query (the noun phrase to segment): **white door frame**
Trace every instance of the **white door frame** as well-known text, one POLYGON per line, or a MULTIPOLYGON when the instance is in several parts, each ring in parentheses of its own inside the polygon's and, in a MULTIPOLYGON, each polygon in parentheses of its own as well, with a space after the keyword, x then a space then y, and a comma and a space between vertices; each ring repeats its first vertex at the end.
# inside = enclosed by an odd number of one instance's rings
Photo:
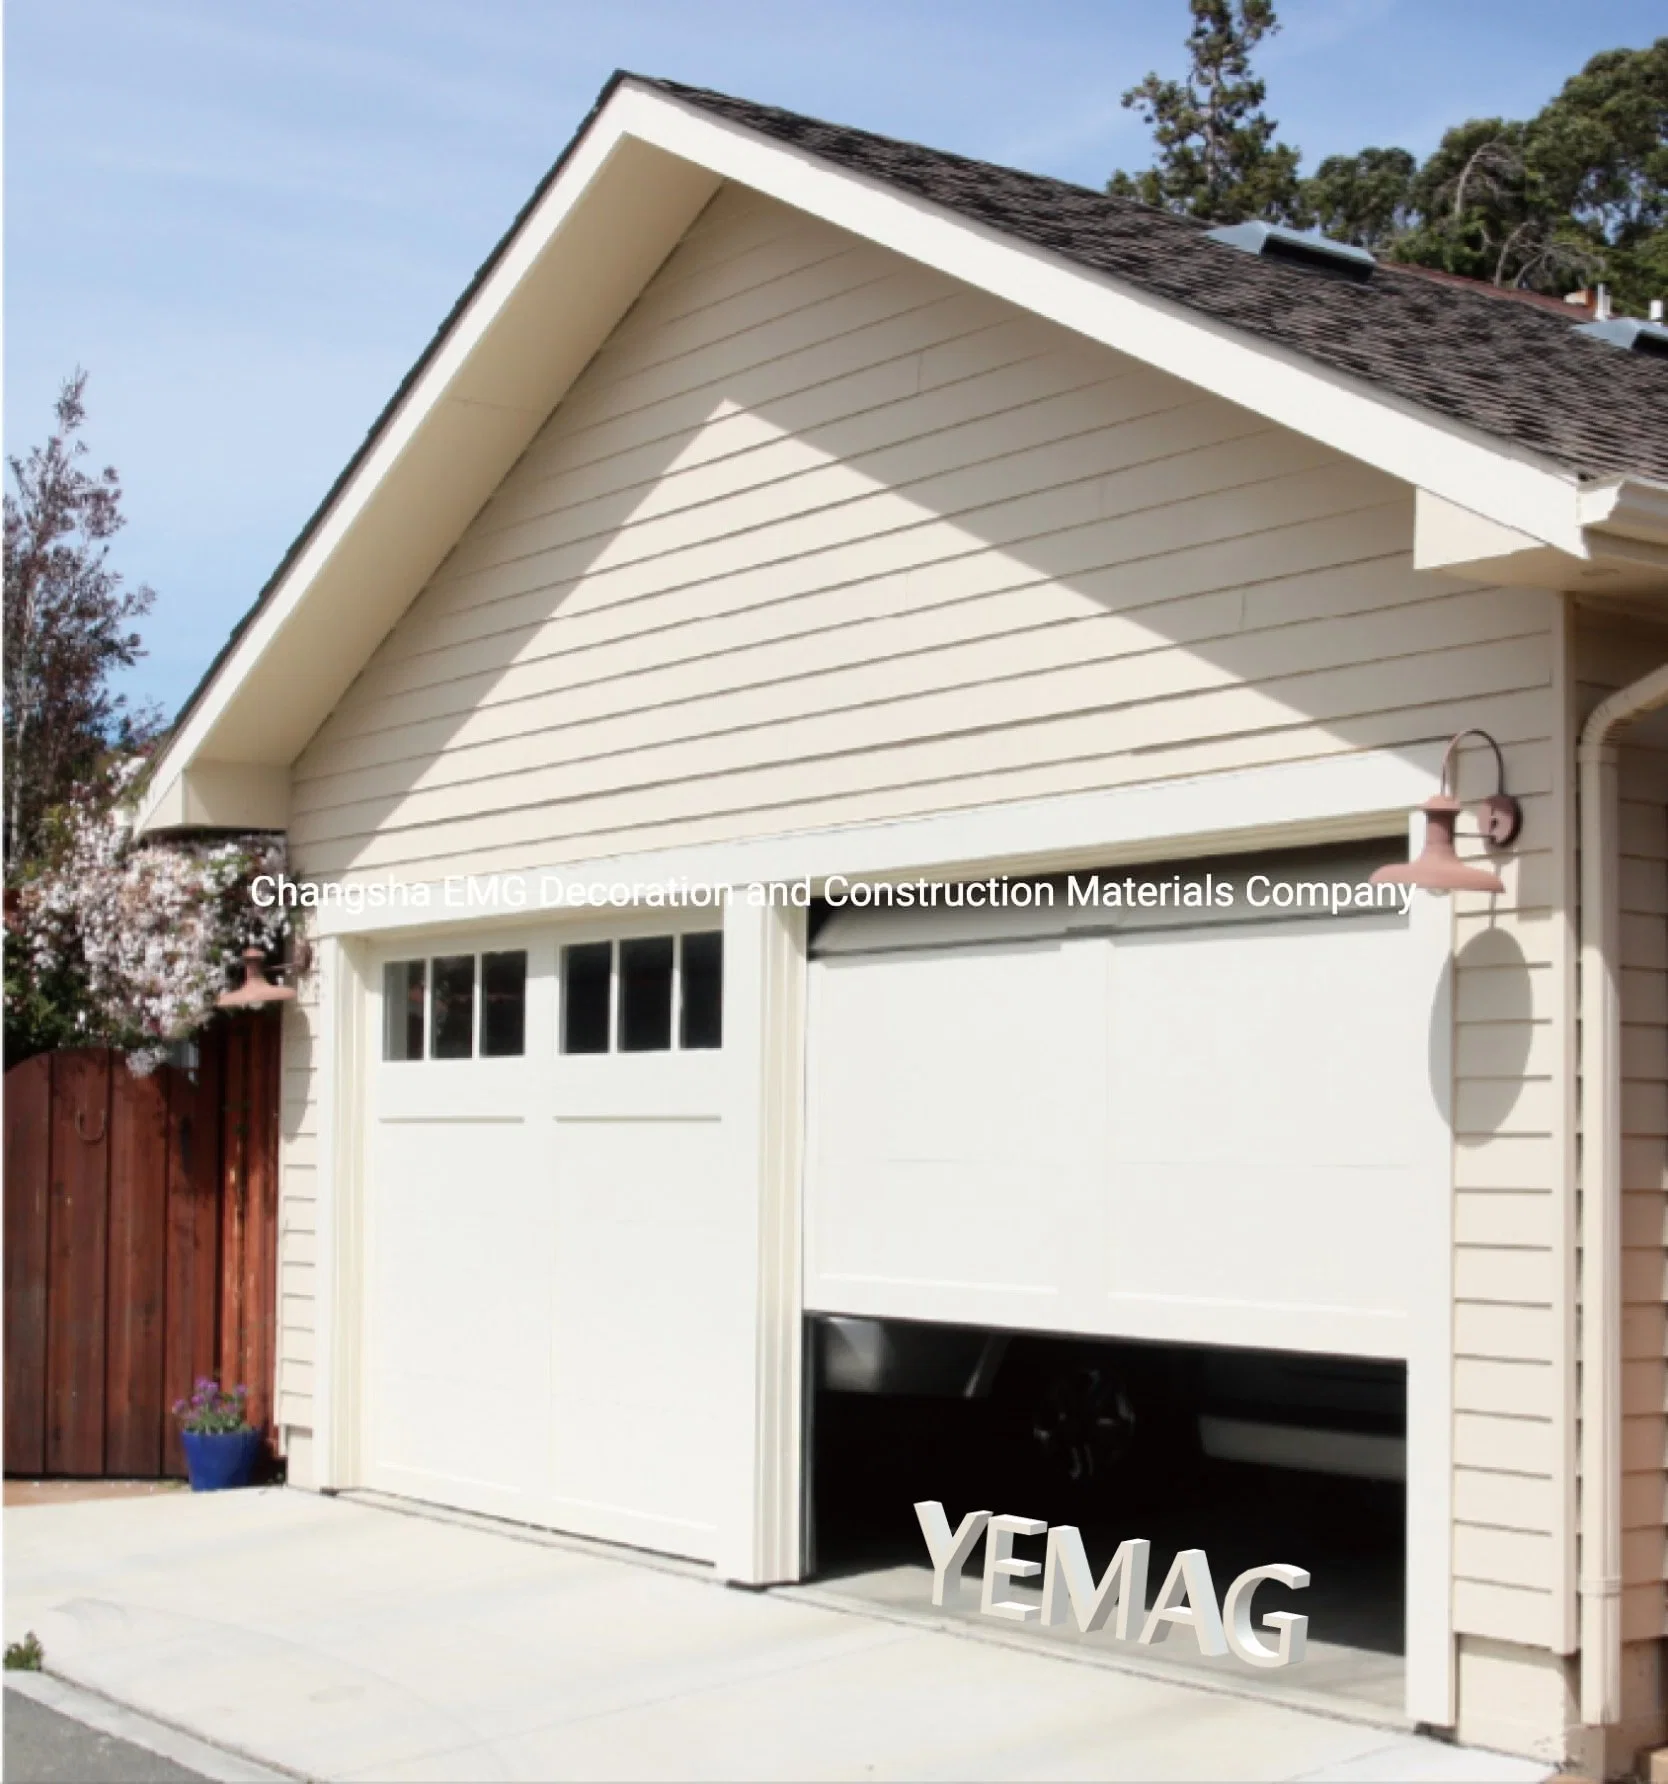
POLYGON ((371 945, 364 937, 326 934, 315 943, 314 971, 317 986, 313 1058, 317 1081, 315 1177, 317 1236, 317 1262, 313 1450, 314 1485, 330 1492, 359 1484, 358 1421, 361 1311, 363 1280, 361 1196, 368 1093, 366 967, 371 945))

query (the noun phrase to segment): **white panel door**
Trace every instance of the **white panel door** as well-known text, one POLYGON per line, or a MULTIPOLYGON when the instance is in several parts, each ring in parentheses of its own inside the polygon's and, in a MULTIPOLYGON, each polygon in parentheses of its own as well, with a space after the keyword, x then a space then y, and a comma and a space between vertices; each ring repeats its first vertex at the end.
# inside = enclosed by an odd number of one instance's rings
POLYGON ((1431 1172, 1431 1019, 1441 1003, 1430 950, 1400 919, 1367 915, 1064 935, 1060 940, 861 953, 853 943, 812 963, 807 1180, 807 1304, 820 1310, 1148 1338, 1405 1357, 1409 1315, 1434 1264, 1427 1251, 1447 1189, 1431 1172))
POLYGON ((548 934, 388 949, 372 977, 372 1102, 365 1189, 366 1292, 362 1400, 363 1473, 366 1485, 413 1498, 708 1560, 715 1553, 721 1461, 714 1410, 726 1349, 723 1283, 737 1228, 726 1172, 722 1050, 567 1055, 558 1048, 559 950, 548 934), (456 1059, 386 1058, 383 966, 414 957, 452 957, 523 947, 528 957, 524 1052, 513 1058, 480 1056, 456 1059))

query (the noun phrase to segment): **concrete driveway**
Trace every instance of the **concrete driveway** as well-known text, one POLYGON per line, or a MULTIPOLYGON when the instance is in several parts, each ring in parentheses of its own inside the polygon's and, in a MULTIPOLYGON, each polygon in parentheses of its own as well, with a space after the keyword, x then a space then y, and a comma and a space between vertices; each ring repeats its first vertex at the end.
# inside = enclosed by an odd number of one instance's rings
POLYGON ((282 1489, 18 1507, 5 1512, 5 1639, 37 1631, 51 1671, 233 1751, 315 1779, 790 1778, 1531 1780, 1546 1768, 1308 1713, 842 1611, 786 1595, 724 1589, 694 1569, 282 1489))

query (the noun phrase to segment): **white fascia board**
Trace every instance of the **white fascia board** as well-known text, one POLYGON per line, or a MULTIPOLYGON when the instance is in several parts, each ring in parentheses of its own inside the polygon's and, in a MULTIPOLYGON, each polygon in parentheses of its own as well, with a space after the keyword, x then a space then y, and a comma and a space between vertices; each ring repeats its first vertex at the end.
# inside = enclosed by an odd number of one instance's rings
POLYGON ((626 85, 614 101, 631 131, 656 145, 1074 330, 1493 520, 1581 558, 1587 555, 1576 513, 1577 482, 1480 431, 1437 420, 1411 403, 1328 370, 1284 347, 1251 340, 1239 331, 977 223, 719 119, 674 98, 626 85))
MULTIPOLYGON (((1390 834, 1406 826, 1406 813, 1434 791, 1443 745, 1434 743, 1404 751, 1363 753, 991 806, 961 812, 621 856, 568 860, 476 877, 477 897, 464 877, 410 882, 402 898, 353 910, 331 898, 309 914, 316 935, 388 934, 494 921, 547 919, 562 913, 597 916, 602 906, 577 901, 573 889, 591 887, 744 886, 809 880, 819 890, 831 874, 872 880, 1042 872, 1390 834)), ((634 908, 660 910, 645 897, 634 908)), ((399 884, 397 873, 377 880, 399 884)))
POLYGON ((627 131, 612 103, 581 142, 439 347, 426 369, 384 425, 373 447, 269 599, 251 621, 182 730, 167 744, 150 780, 150 790, 139 809, 137 829, 153 828, 167 788, 191 765, 239 688, 309 593, 326 564, 438 406, 457 393, 473 354, 520 284, 585 197, 627 131))

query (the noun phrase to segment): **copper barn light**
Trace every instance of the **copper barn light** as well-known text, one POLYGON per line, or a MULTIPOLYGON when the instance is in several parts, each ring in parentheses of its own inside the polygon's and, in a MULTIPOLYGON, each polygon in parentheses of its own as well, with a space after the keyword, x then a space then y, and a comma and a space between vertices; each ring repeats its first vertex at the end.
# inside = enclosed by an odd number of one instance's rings
POLYGON ((1498 848, 1510 844, 1520 832, 1522 817, 1520 804, 1505 791, 1503 760, 1497 742, 1486 732, 1472 728, 1457 734, 1450 742, 1443 758, 1438 793, 1422 806, 1426 821, 1423 845, 1417 860, 1382 867, 1371 876, 1372 884, 1404 883, 1435 892, 1470 891, 1502 893, 1505 884, 1492 868, 1460 861, 1455 846, 1457 820, 1465 805, 1450 791, 1450 770, 1459 745, 1467 737, 1481 738, 1494 752, 1497 771, 1497 790, 1476 807, 1483 837, 1498 848))
POLYGON ((259 947, 251 946, 243 950, 244 980, 238 988, 221 993, 216 1002, 218 1008, 233 1011, 261 1007, 271 1004, 294 1000, 297 994, 293 986, 274 985, 267 976, 264 953, 259 947))

